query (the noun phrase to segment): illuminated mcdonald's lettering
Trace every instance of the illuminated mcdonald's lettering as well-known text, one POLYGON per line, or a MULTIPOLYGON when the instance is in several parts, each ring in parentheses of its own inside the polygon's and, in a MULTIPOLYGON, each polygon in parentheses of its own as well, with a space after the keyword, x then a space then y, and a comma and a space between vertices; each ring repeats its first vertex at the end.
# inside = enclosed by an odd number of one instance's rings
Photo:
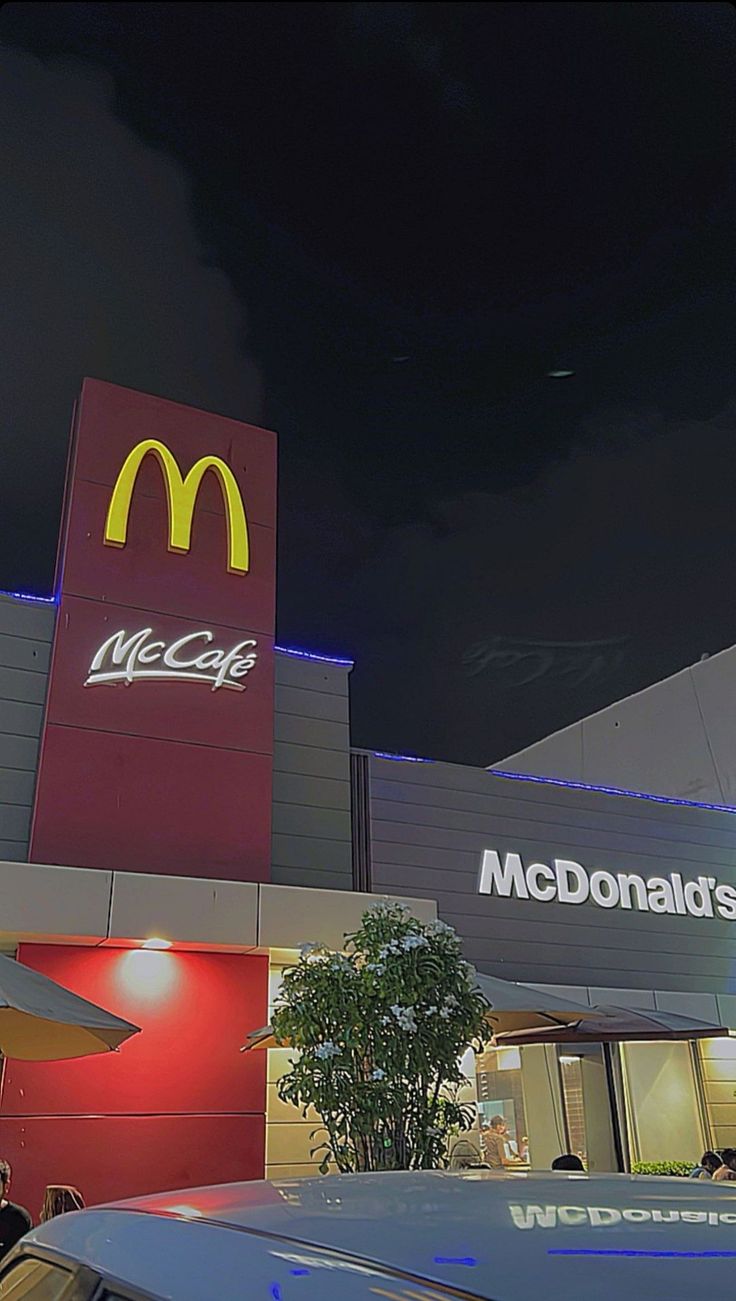
POLYGON ((140 466, 147 455, 153 455, 161 470, 167 494, 169 533, 169 550, 183 554, 190 550, 194 508, 203 477, 210 470, 215 473, 222 493, 227 520, 228 540, 228 572, 243 574, 249 571, 249 538, 247 521, 240 488, 230 467, 220 458, 213 455, 203 456, 184 477, 174 456, 166 445, 155 439, 147 439, 137 444, 130 452, 122 466, 111 495, 105 524, 104 541, 107 545, 123 548, 126 544, 132 496, 140 466))

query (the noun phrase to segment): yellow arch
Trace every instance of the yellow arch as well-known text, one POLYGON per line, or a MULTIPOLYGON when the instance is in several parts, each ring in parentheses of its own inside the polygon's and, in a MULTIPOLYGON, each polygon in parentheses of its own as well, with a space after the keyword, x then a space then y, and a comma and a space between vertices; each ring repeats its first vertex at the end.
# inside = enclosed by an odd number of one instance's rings
POLYGON ((126 543, 132 496, 140 466, 147 455, 152 454, 160 466, 167 494, 169 529, 169 550, 186 554, 190 549, 194 507, 204 474, 210 470, 215 472, 222 492, 228 528, 228 572, 244 574, 249 571, 249 533, 241 492, 232 470, 222 459, 212 455, 204 456, 194 464, 185 477, 181 474, 177 461, 167 446, 156 439, 147 439, 136 445, 130 452, 121 468, 110 499, 105 525, 104 543, 122 548, 126 543))

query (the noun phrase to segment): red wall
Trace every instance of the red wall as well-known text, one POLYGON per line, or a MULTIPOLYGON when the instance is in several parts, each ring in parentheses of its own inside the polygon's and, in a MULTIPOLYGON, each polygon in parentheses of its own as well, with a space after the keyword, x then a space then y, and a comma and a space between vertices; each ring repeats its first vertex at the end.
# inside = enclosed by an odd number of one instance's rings
POLYGON ((22 945, 18 959, 140 1026, 142 1031, 117 1052, 67 1062, 39 1063, 6 1062, 0 1113, 0 1153, 14 1166, 13 1196, 37 1218, 45 1186, 51 1182, 77 1185, 89 1203, 203 1184, 263 1177, 265 1147, 266 1053, 240 1054, 246 1033, 267 1021, 268 959, 258 956, 22 945))
POLYGON ((267 880, 270 875, 276 531, 276 437, 268 431, 99 381, 85 380, 76 417, 61 536, 59 575, 60 604, 56 622, 31 830, 30 861, 76 866, 242 880, 267 880), (151 438, 166 445, 185 477, 199 458, 215 456, 236 477, 251 541, 248 573, 228 571, 226 509, 214 473, 206 472, 193 508, 191 546, 186 552, 170 551, 166 480, 150 453, 142 462, 133 492, 125 545, 105 544, 105 520, 118 475, 131 450, 151 438), (188 635, 201 638, 184 657, 253 645, 257 661, 246 679, 218 687, 184 678, 90 683, 87 678, 96 652, 116 633, 146 633, 161 647, 188 635))

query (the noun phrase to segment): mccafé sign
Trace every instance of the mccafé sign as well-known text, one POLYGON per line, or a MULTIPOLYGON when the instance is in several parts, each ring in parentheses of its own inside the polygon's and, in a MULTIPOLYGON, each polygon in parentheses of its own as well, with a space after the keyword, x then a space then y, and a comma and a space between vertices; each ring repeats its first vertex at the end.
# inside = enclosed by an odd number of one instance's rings
POLYGON ((266 881, 270 875, 273 743, 276 534, 276 436, 265 429, 95 380, 85 380, 75 414, 64 507, 57 584, 59 596, 29 845, 32 860, 119 871, 130 870, 252 881, 266 881))
POLYGON ((494 849, 483 852, 478 888, 480 894, 568 905, 592 904, 603 909, 618 909, 702 918, 719 918, 730 921, 736 920, 736 887, 718 883, 714 876, 702 875, 686 882, 680 872, 673 872, 665 876, 645 877, 637 873, 589 869, 574 861, 556 858, 547 863, 536 861, 524 863, 520 854, 511 851, 502 856, 494 849))
POLYGON ((224 687, 240 691, 246 690, 244 679, 256 664, 255 639, 245 639, 229 650, 209 649, 215 635, 206 630, 186 634, 169 644, 155 638, 150 627, 129 636, 123 629, 107 639, 98 650, 91 663, 85 686, 123 682, 129 684, 137 680, 201 681, 211 684, 212 691, 224 687))

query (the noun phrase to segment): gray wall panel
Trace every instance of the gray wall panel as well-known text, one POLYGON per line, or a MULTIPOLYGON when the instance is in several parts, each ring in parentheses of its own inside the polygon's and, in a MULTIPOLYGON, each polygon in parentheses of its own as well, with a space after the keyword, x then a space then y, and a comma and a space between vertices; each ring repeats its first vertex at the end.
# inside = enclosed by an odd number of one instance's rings
POLYGON ((4 841, 0 840, 0 860, 11 862, 22 862, 26 861, 27 855, 27 841, 18 842, 14 841, 4 841))
POLYGON ((6 840, 26 844, 29 838, 30 822, 30 808, 19 805, 0 804, 0 840, 6 840))
POLYGON ((275 689, 275 705, 277 713, 317 719, 330 720, 347 724, 349 719, 349 705, 347 697, 331 695, 324 691, 309 690, 288 686, 280 686, 277 681, 275 689))
POLYGON ((659 915, 644 911, 600 908, 591 903, 575 906, 476 893, 483 849, 519 853, 525 863, 570 857, 588 869, 638 873, 647 879, 679 870, 686 881, 706 873, 736 887, 736 818, 734 814, 503 779, 481 770, 446 764, 404 764, 385 761, 371 758, 371 825, 373 890, 437 898, 440 914, 463 935, 466 954, 481 969, 514 979, 545 983, 722 993, 736 990, 736 923, 720 919, 659 915))
POLYGON ((9 632, 0 633, 0 664, 9 668, 19 669, 39 673, 45 677, 48 671, 50 656, 50 644, 44 640, 31 639, 24 636, 12 636, 9 632))
POLYGON ((36 742, 40 736, 43 714, 43 706, 28 704, 24 702, 0 698, 0 731, 7 734, 34 738, 36 742))
POLYGON ((329 809, 325 808, 280 804, 279 809, 279 832, 274 834, 307 837, 336 841, 346 846, 350 843, 351 819, 349 811, 329 809))
POLYGON ((39 741, 41 732, 51 640, 53 635, 55 607, 0 597, 0 854, 15 862, 26 858, 39 741))
POLYGON ((284 867, 300 867, 323 871, 351 872, 351 844, 339 840, 318 838, 302 835, 284 835, 276 832, 273 837, 273 859, 284 867))
POLYGON ((0 699, 27 703, 43 707, 46 694, 47 677, 44 672, 5 667, 0 667, 0 699))
POLYGON ((280 802, 311 807, 315 806, 343 810, 350 810, 350 782, 316 778, 295 774, 274 772, 273 793, 274 803, 280 802))
POLYGON ((36 604, 32 602, 15 600, 6 596, 0 596, 0 633, 6 633, 12 636, 51 643, 53 636, 56 609, 55 605, 36 604))
MULTIPOLYGON (((280 885, 306 887, 318 889, 337 890, 350 890, 352 886, 352 880, 347 878, 344 872, 319 872, 309 868, 296 868, 282 867, 279 871, 279 879, 276 883, 280 885)), ((303 937, 307 943, 312 937, 308 934, 303 937)))
POLYGON ((25 771, 32 774, 34 782, 38 751, 38 739, 5 734, 0 730, 0 766, 25 771))
POLYGON ((350 757, 348 667, 277 654, 272 855, 272 879, 276 884, 352 889, 352 850, 350 797, 350 757))
POLYGON ((500 769, 659 793, 663 795, 720 803, 736 803, 736 647, 732 647, 581 720, 494 765, 500 769))
POLYGON ((349 678, 350 666, 346 664, 336 664, 277 650, 275 668, 275 681, 278 686, 294 687, 304 690, 325 692, 333 696, 349 697, 349 678))

